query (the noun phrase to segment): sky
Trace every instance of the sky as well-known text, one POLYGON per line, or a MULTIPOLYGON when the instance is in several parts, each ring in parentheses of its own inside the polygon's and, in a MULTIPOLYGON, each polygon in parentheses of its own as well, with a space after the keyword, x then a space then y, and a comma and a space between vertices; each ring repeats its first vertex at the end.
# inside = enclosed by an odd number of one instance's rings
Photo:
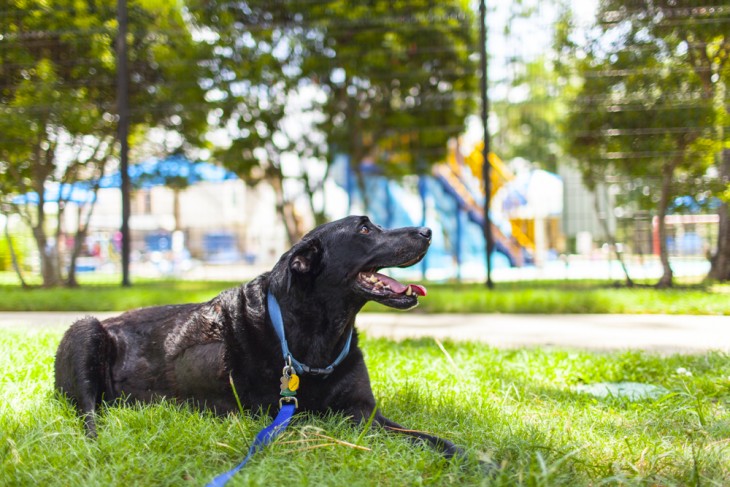
MULTIPOLYGON (((492 99, 505 97, 504 87, 498 82, 510 76, 510 58, 531 60, 546 52, 551 47, 554 25, 558 12, 552 2, 536 0, 523 0, 523 5, 535 8, 535 15, 527 19, 516 18, 510 23, 510 13, 517 1, 510 1, 487 2, 488 8, 487 24, 488 28, 489 75, 492 99), (510 24, 510 34, 505 34, 505 27, 510 24)), ((593 22, 598 0, 579 0, 572 3, 574 18, 577 25, 587 25, 593 22)))
MULTIPOLYGON (((520 68, 520 63, 513 63, 509 59, 532 60, 547 52, 552 43, 554 24, 558 13, 553 1, 523 0, 522 5, 535 8, 535 15, 526 19, 516 18, 510 23, 511 11, 516 5, 516 0, 511 1, 487 1, 487 17, 489 62, 488 66, 489 94, 491 100, 517 98, 513 101, 522 101, 519 89, 510 88, 508 82, 514 74, 514 70, 520 68), (509 24, 510 33, 506 33, 505 28, 509 24)), ((572 2, 573 15, 577 25, 587 26, 593 23, 599 0, 580 0, 572 2)), ((474 144, 482 139, 482 125, 480 117, 476 115, 469 118, 466 133, 463 138, 463 148, 469 151, 474 144)), ((495 134, 498 129, 498 120, 492 116, 489 121, 490 133, 495 134)))

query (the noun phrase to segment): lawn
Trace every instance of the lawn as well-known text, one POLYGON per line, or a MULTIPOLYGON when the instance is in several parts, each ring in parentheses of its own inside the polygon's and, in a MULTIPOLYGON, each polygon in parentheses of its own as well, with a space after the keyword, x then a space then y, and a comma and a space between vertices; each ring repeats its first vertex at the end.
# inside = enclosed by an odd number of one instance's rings
MULTIPOLYGON (((433 340, 395 342, 365 338, 363 345, 376 395, 385 414, 407 426, 429 431, 457 442, 470 453, 464 463, 447 463, 429 448, 413 446, 404 439, 375 430, 364 432, 336 414, 328 417, 297 416, 288 431, 237 475, 231 485, 536 485, 725 485, 730 475, 730 362, 727 355, 718 353, 694 356, 658 356, 636 352, 598 354, 557 350, 500 350, 473 343, 445 343, 443 352, 433 340), (585 385, 625 381, 654 385, 654 395, 640 399, 621 396, 597 397, 577 390, 585 385), (491 459, 502 467, 490 478, 477 466, 477 459, 491 459)), ((248 413, 221 418, 167 403, 141 407, 108 407, 101 417, 97 442, 84 438, 80 422, 66 404, 52 396, 53 356, 61 331, 27 332, 0 330, 0 484, 15 485, 201 485, 239 462, 256 432, 268 422, 263 416, 248 413)))
MULTIPOLYGON (((417 311, 432 313, 446 312, 468 313, 649 313, 730 315, 730 285, 710 285, 704 284, 684 285, 673 289, 658 290, 648 286, 629 289, 615 286, 604 281, 532 281, 497 283, 496 289, 489 291, 481 284, 427 284, 429 295, 421 300, 417 311)), ((48 289, 36 288, 25 290, 14 284, 0 284, 0 311, 121 311, 144 306, 206 301, 226 289, 240 284, 235 282, 154 280, 140 280, 130 288, 122 289, 114 282, 93 282, 76 289, 48 289)), ((372 302, 364 310, 372 312, 391 311, 372 302)))

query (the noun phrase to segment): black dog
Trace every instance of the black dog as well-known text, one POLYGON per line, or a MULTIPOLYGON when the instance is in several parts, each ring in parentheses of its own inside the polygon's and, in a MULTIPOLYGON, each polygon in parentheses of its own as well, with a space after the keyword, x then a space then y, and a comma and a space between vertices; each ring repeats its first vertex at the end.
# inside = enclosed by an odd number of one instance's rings
MULTIPOLYGON (((426 295, 423 286, 406 285, 376 272, 385 267, 408 267, 422 260, 431 242, 430 228, 383 229, 363 217, 353 216, 317 227, 281 257, 273 269, 245 285, 225 291, 207 303, 151 307, 131 311, 101 322, 91 316, 78 321, 66 332, 58 348, 55 365, 55 386, 73 402, 84 421, 88 435, 96 437, 95 410, 102 401, 110 402, 122 398, 148 402, 161 397, 184 401, 222 413, 237 410, 231 380, 244 408, 277 411, 279 406, 281 370, 290 360, 301 381, 297 396, 299 410, 322 412, 329 410, 343 413, 357 422, 370 419, 376 405, 355 329, 355 316, 369 299, 400 310, 416 307, 419 295, 426 295), (278 301, 290 354, 284 359, 286 347, 278 337, 271 321, 278 301)), ((376 412, 373 422, 435 446, 449 458, 462 451, 451 442, 428 434, 407 430, 376 412)))

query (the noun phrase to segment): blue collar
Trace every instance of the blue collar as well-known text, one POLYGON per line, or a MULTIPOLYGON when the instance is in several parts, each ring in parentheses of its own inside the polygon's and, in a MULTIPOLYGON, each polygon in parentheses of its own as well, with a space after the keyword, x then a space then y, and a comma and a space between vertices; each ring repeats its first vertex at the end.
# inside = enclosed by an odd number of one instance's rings
POLYGON ((343 348, 339 355, 334 362, 325 368, 312 368, 298 361, 291 355, 285 335, 283 320, 280 307, 276 299, 269 290, 267 297, 268 308, 273 327, 280 341, 284 360, 288 363, 289 359, 297 374, 306 374, 328 376, 333 372, 335 367, 341 363, 349 353, 352 338, 354 331, 351 331, 343 348))

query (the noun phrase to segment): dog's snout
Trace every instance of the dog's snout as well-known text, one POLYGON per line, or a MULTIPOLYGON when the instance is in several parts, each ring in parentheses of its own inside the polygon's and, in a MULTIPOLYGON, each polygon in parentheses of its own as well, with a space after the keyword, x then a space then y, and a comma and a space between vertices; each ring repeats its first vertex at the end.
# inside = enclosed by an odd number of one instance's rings
POLYGON ((420 235, 430 241, 432 237, 432 232, 430 228, 426 227, 420 227, 418 231, 419 235, 420 235))

